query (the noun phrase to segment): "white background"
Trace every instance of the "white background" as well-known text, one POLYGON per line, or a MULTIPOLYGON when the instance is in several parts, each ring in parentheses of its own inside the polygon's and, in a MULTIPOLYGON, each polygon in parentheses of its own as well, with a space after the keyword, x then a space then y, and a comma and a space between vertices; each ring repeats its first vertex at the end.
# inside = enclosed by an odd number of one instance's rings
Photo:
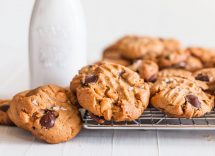
MULTIPOLYGON (((91 62, 99 58, 103 48, 117 38, 125 34, 138 34, 160 36, 175 37, 181 39, 184 45, 200 45, 204 46, 215 47, 215 0, 81 0, 85 11, 88 33, 88 61, 91 62)), ((113 155, 119 155, 119 152, 125 155, 145 154, 146 155, 167 155, 168 152, 171 155, 214 155, 215 139, 215 132, 201 132, 197 131, 193 132, 189 131, 185 132, 172 132, 150 131, 146 132, 136 131, 129 132, 121 131, 84 131, 74 140, 68 143, 54 146, 45 145, 39 142, 33 143, 31 135, 19 129, 13 129, 6 127, 0 127, 0 155, 8 155, 16 153, 18 155, 32 155, 40 151, 42 154, 57 155, 69 155, 75 155, 87 153, 90 155, 100 154, 113 155)), ((0 97, 10 96, 17 92, 28 88, 28 32, 29 22, 34 0, 0 0, 0 78, 1 82, 0 87, 0 97)))

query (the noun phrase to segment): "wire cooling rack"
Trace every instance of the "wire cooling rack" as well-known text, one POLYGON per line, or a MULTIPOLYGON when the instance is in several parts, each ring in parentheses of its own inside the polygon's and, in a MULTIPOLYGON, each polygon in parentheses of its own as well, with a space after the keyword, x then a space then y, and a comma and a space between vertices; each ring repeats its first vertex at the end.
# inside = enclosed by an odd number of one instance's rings
POLYGON ((119 122, 109 121, 105 121, 105 123, 104 124, 100 124, 95 121, 89 114, 88 112, 85 112, 83 116, 84 126, 84 128, 89 129, 130 129, 151 130, 201 130, 215 130, 215 110, 213 110, 209 113, 202 117, 198 118, 187 119, 185 118, 173 118, 169 117, 160 111, 154 108, 148 108, 140 118, 136 120, 132 121, 119 122))

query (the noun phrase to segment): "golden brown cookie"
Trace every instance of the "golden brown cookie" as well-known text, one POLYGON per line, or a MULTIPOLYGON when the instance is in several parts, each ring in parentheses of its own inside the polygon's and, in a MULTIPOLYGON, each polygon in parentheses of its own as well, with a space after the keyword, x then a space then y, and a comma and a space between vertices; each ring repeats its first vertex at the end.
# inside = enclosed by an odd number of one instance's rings
POLYGON ((150 60, 156 62, 159 66, 160 69, 171 68, 176 68, 180 69, 187 68, 185 67, 189 65, 186 65, 186 64, 190 55, 187 51, 183 50, 176 50, 172 51, 168 50, 164 50, 163 52, 159 54, 151 53, 148 54, 143 57, 143 60, 150 60))
POLYGON ((144 111, 148 105, 150 93, 149 90, 149 86, 140 78, 138 74, 127 68, 121 65, 105 63, 97 64, 92 66, 88 66, 83 68, 76 77, 72 80, 71 85, 71 91, 77 91, 78 100, 81 106, 90 112, 94 115, 106 119, 104 120, 124 121, 128 121, 137 119, 144 111))
POLYGON ((6 125, 10 126, 15 125, 13 123, 8 116, 7 112, 10 106, 10 100, 0 100, 0 125, 6 125))
POLYGON ((199 117, 203 116, 206 113, 211 111, 214 106, 214 97, 202 91, 202 89, 193 81, 186 79, 178 77, 160 77, 155 83, 152 87, 151 90, 152 97, 151 100, 151 104, 156 108, 164 112, 168 115, 172 117, 186 118, 199 117))
POLYGON ((159 70, 158 77, 158 78, 163 77, 179 77, 184 79, 188 79, 195 82, 197 86, 198 86, 204 90, 208 90, 209 87, 208 86, 206 83, 198 80, 195 80, 195 79, 191 72, 181 69, 165 69, 160 71, 159 70))
POLYGON ((152 53, 161 53, 163 50, 163 45, 159 39, 154 38, 150 37, 134 36, 125 36, 117 41, 117 42, 108 48, 107 47, 105 54, 103 55, 106 55, 114 52, 115 54, 119 52, 120 53, 122 57, 132 60, 141 58, 146 54, 151 52, 152 53), (111 52, 106 52, 108 51, 113 51, 111 52))
POLYGON ((185 50, 193 56, 197 58, 202 62, 204 67, 214 67, 215 65, 215 50, 211 49, 196 47, 190 47, 185 50))
POLYGON ((164 69, 160 71, 159 70, 158 77, 180 77, 188 79, 192 78, 190 79, 194 80, 194 77, 193 77, 191 72, 181 69, 175 69, 172 68, 168 69, 164 69))
POLYGON ((183 68, 184 66, 184 62, 188 59, 189 55, 190 54, 185 51, 181 50, 178 50, 174 51, 164 51, 161 55, 157 56, 157 62, 159 66, 159 68, 163 69, 166 68, 183 68))
POLYGON ((139 60, 135 61, 131 66, 129 66, 130 69, 139 73, 140 77, 144 79, 147 82, 155 82, 157 78, 159 69, 158 65, 153 61, 149 60, 139 60))
POLYGON ((181 44, 178 40, 170 38, 159 38, 159 39, 162 43, 164 47, 165 50, 172 51, 179 50, 181 46, 181 44))
POLYGON ((131 63, 131 61, 127 59, 123 58, 122 53, 121 55, 120 51, 114 50, 114 46, 109 46, 111 47, 106 48, 103 53, 103 57, 101 61, 106 62, 119 64, 125 66, 129 66, 131 63))
POLYGON ((30 91, 22 92, 14 96, 13 100, 11 101, 11 105, 8 111, 8 114, 11 119, 17 126, 27 130, 31 132, 35 137, 45 141, 52 144, 67 141, 71 139, 76 136, 79 132, 81 128, 81 121, 80 114, 77 108, 71 104, 69 99, 67 90, 63 88, 53 85, 49 85, 45 86, 42 86, 30 91))
POLYGON ((108 58, 102 60, 99 62, 104 62, 117 64, 125 66, 129 66, 131 64, 130 61, 123 59, 106 59, 108 58))
POLYGON ((196 80, 202 81, 207 83, 209 87, 208 91, 213 94, 215 93, 215 68, 207 68, 199 70, 194 73, 193 72, 193 76, 194 76, 196 80))
POLYGON ((106 48, 103 53, 103 59, 122 59, 122 55, 121 55, 120 51, 114 49, 117 49, 113 46, 109 46, 111 47, 106 48))
POLYGON ((198 58, 191 56, 189 56, 186 61, 182 62, 181 65, 181 69, 183 69, 193 72, 195 71, 203 68, 203 64, 202 63, 198 58))

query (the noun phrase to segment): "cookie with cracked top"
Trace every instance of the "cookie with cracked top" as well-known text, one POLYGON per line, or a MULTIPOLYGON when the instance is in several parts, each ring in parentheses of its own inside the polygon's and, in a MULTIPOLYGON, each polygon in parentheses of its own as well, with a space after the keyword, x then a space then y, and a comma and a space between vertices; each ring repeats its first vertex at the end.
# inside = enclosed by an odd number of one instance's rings
POLYGON ((19 127, 29 131, 37 138, 51 144, 63 142, 67 141, 71 139, 76 136, 79 132, 82 124, 79 111, 70 101, 67 90, 63 88, 53 85, 42 86, 37 88, 33 90, 27 91, 22 92, 14 96, 9 109, 8 114, 12 121, 19 127))
POLYGON ((159 70, 158 77, 180 77, 188 79, 190 79, 194 80, 194 77, 192 77, 192 73, 188 71, 181 69, 175 69, 172 68, 168 69, 164 69, 160 71, 159 70))
POLYGON ((137 119, 144 111, 148 105, 150 96, 149 87, 144 81, 144 80, 140 78, 138 74, 127 68, 123 66, 115 64, 105 63, 101 63, 90 66, 85 67, 79 71, 79 73, 72 81, 70 86, 72 91, 76 91, 77 97, 79 102, 81 106, 93 114, 94 118, 96 116, 100 119, 108 120, 121 121, 129 121, 137 119))
POLYGON ((188 79, 195 82, 197 86, 198 86, 204 90, 208 90, 209 86, 204 82, 197 80, 195 78, 191 72, 189 71, 188 71, 181 69, 165 69, 160 71, 159 70, 158 77, 158 78, 165 77, 177 77, 185 79, 188 79))
POLYGON ((151 104, 156 108, 162 111, 171 117, 188 118, 196 117, 200 117, 207 113, 211 111, 214 106, 214 96, 212 96, 204 92, 195 82, 191 80, 178 77, 160 77, 151 88, 151 104))
POLYGON ((14 125, 12 121, 10 119, 7 113, 10 106, 10 100, 0 100, 0 125, 5 125, 10 126, 14 125))

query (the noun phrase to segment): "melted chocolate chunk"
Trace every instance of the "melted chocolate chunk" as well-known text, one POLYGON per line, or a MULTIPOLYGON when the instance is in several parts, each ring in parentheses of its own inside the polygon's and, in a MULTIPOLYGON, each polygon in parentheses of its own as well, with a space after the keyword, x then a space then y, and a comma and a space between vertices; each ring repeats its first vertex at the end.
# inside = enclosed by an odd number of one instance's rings
POLYGON ((4 112, 7 112, 10 106, 8 105, 2 105, 4 106, 0 106, 0 110, 4 112))
POLYGON ((45 113, 45 114, 40 120, 40 122, 41 126, 46 128, 49 129, 53 127, 55 123, 56 118, 55 113, 55 112, 50 110, 46 110, 45 113))
POLYGON ((201 104, 199 100, 197 99, 199 98, 193 95, 187 95, 185 98, 186 102, 190 103, 192 105, 197 108, 200 108, 201 106, 201 104))
POLYGON ((83 84, 84 85, 88 85, 90 83, 94 83, 98 81, 98 76, 94 75, 89 75, 87 76, 86 76, 84 81, 83 84))
POLYGON ((96 122, 100 124, 104 124, 105 121, 103 117, 100 117, 95 115, 90 112, 89 113, 89 114, 93 120, 97 121, 96 122))
POLYGON ((200 73, 201 74, 199 74, 194 78, 197 80, 208 82, 209 82, 209 77, 206 75, 204 75, 200 73))

